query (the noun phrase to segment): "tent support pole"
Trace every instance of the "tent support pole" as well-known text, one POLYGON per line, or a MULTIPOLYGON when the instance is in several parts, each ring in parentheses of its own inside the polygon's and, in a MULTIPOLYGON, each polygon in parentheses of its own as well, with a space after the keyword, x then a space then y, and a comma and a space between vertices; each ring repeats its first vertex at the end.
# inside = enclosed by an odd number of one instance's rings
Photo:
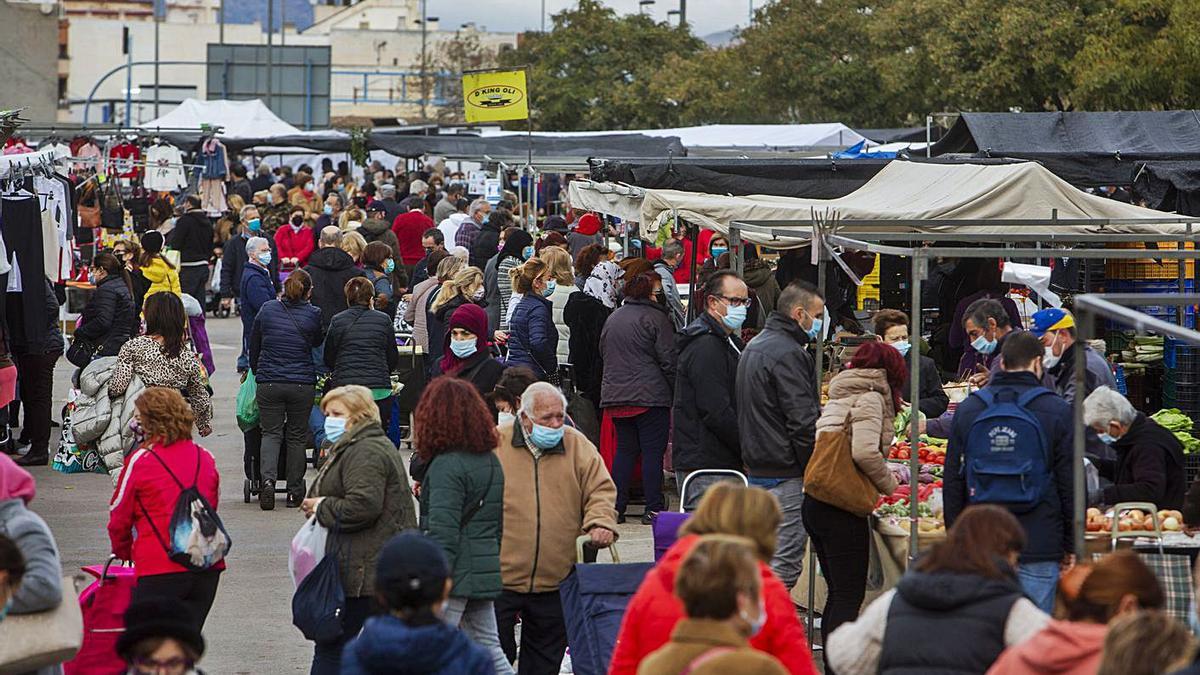
MULTIPOLYGON (((1072 404, 1073 421, 1072 426, 1074 431, 1072 454, 1073 478, 1073 537, 1075 554, 1078 561, 1086 560, 1085 525, 1085 514, 1087 506, 1087 494, 1084 462, 1086 439, 1086 430, 1083 411, 1086 388, 1085 379, 1085 368, 1077 367, 1074 373, 1074 387, 1075 395, 1072 404)), ((1084 365, 1086 358, 1085 346, 1091 335, 1091 325, 1094 320, 1090 313, 1085 311, 1085 319, 1077 324, 1078 339, 1073 346, 1075 363, 1084 365)))
MULTIPOLYGON (((744 244, 741 234, 741 229, 735 225, 731 225, 729 229, 728 240, 730 258, 730 268, 740 276, 744 274, 744 260, 742 251, 744 244)), ((713 262, 715 267, 716 261, 713 262)))
MULTIPOLYGON (((687 235, 691 243, 692 255, 689 264, 689 297, 686 312, 686 323, 690 323, 698 315, 699 309, 695 300, 697 296, 695 291, 697 278, 697 268, 698 250, 697 252, 699 226, 689 224, 687 230, 687 235)), ((680 226, 677 218, 675 222, 676 227, 680 226)))
MULTIPOLYGON (((815 581, 818 561, 814 552, 811 537, 806 541, 806 564, 808 572, 807 603, 805 625, 806 637, 810 653, 813 649, 813 634, 815 606, 815 581)), ((826 289, 825 268, 826 268, 824 247, 818 242, 823 236, 823 223, 814 218, 813 222, 814 232, 813 250, 817 256, 817 286, 821 296, 825 297, 826 289)), ((819 334, 816 345, 815 364, 815 380, 818 400, 820 404, 820 394, 823 388, 824 356, 824 343, 819 334)))
POLYGON ((911 258, 911 304, 912 322, 910 341, 912 345, 909 352, 910 362, 910 388, 909 397, 911 413, 909 434, 910 448, 910 496, 909 500, 910 516, 909 566, 915 561, 919 549, 918 498, 920 466, 919 462, 920 414, 919 409, 920 393, 920 349, 922 329, 921 312, 921 297, 922 283, 926 270, 926 262, 924 250, 917 248, 911 258))

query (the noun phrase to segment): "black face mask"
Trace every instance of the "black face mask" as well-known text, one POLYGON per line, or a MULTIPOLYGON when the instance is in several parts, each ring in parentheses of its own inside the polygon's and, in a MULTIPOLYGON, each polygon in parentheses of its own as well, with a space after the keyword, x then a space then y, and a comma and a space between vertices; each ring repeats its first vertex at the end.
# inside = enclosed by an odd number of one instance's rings
POLYGON ((303 224, 303 216, 292 216, 290 223, 296 226, 299 226, 303 224))
POLYGON ((656 291, 653 295, 654 295, 654 300, 663 307, 667 307, 667 300, 664 292, 660 291, 656 291))

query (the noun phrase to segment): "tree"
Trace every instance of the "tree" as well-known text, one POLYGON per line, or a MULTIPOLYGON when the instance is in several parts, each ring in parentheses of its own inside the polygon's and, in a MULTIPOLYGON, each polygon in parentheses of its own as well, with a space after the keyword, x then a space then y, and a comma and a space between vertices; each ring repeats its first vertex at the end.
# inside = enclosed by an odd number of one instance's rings
POLYGON ((619 16, 596 0, 579 0, 578 6, 553 15, 553 31, 546 33, 525 33, 517 49, 500 54, 501 66, 529 66, 528 76, 533 125, 540 130, 605 130, 667 127, 674 125, 679 118, 678 106, 655 96, 651 84, 656 73, 672 55, 692 57, 706 47, 684 27, 673 27, 641 14, 619 16))
POLYGON ((491 68, 497 65, 497 50, 485 47, 475 31, 456 33, 455 37, 439 43, 434 65, 442 80, 442 97, 448 104, 440 107, 436 110, 436 118, 439 123, 448 124, 465 122, 463 102, 461 74, 465 71, 491 68))

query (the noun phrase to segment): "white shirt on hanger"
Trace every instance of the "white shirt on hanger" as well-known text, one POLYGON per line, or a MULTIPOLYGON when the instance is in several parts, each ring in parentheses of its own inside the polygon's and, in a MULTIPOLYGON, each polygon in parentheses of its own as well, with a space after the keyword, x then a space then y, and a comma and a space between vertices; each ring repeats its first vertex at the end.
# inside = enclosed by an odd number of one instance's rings
POLYGON ((179 149, 169 145, 152 145, 146 152, 146 176, 144 184, 147 189, 158 191, 172 191, 186 187, 188 183, 185 174, 182 155, 179 149))

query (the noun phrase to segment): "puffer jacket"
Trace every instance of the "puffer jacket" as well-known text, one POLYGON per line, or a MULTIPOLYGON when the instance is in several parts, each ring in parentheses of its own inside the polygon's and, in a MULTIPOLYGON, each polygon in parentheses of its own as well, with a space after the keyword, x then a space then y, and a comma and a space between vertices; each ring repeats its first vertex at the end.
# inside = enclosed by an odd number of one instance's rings
POLYGON ((399 358, 392 323, 384 313, 361 306, 354 306, 334 316, 326 335, 324 353, 325 364, 332 370, 331 387, 355 384, 371 388, 391 388, 390 373, 397 368, 399 358))
POLYGON ((558 339, 556 353, 558 363, 569 363, 570 339, 570 329, 564 318, 565 307, 571 295, 577 290, 573 283, 564 284, 558 283, 554 291, 549 298, 552 305, 552 314, 553 322, 558 334, 558 339))
POLYGON ((815 425, 820 414, 814 361, 807 349, 808 338, 797 322, 778 312, 774 312, 767 318, 765 330, 749 342, 739 360, 737 380, 739 436, 745 465, 751 476, 769 478, 799 478, 803 476, 815 442, 815 425))
POLYGON ((399 243, 395 234, 391 230, 390 220, 386 221, 374 218, 369 218, 363 222, 358 231, 368 244, 375 241, 379 241, 389 246, 392 251, 393 260, 400 261, 399 243))
MULTIPOLYGON (((667 643, 675 626, 687 617, 682 603, 674 593, 675 581, 683 561, 700 540, 700 535, 686 535, 678 540, 646 576, 626 608, 609 667, 608 675, 634 675, 644 658, 667 643)), ((750 641, 750 645, 758 650, 775 656, 792 675, 815 675, 815 669, 809 651, 795 648, 805 642, 805 636, 788 591, 765 563, 757 562, 761 578, 763 605, 768 617, 762 628, 750 641)))
POLYGON ((277 300, 271 300, 263 305, 256 317, 250 337, 249 349, 250 367, 254 371, 257 382, 315 384, 317 375, 311 359, 312 349, 321 344, 325 334, 321 327, 319 310, 306 301, 297 302, 277 300))
POLYGON ((876 368, 858 368, 841 371, 831 379, 829 390, 829 400, 816 424, 817 436, 823 431, 834 431, 844 428, 850 433, 852 457, 859 471, 869 478, 879 492, 890 496, 897 488, 897 482, 887 466, 885 456, 894 435, 893 421, 895 416, 894 403, 884 370, 876 368))
POLYGON ((502 586, 499 560, 503 518, 504 479, 503 470, 494 452, 471 454, 463 452, 450 452, 436 457, 429 463, 421 485, 420 502, 420 527, 441 545, 445 552, 452 573, 453 585, 450 596, 474 599, 493 599, 499 596, 502 586))
POLYGON ((344 290, 345 284, 352 278, 366 275, 363 271, 355 266, 353 258, 340 248, 328 247, 319 249, 311 254, 308 264, 303 269, 311 276, 313 286, 311 302, 321 310, 322 325, 327 328, 335 315, 347 308, 344 290))
POLYGON ((1007 648, 988 671, 988 675, 1094 675, 1100 666, 1104 642, 1108 629, 1107 624, 1051 620, 1043 629, 1024 642, 1007 648))
POLYGON ((729 333, 719 321, 705 312, 687 326, 677 337, 679 352, 673 409, 673 464, 676 471, 688 472, 700 469, 743 469, 739 439, 735 386, 739 355, 744 346, 737 336, 729 333))
POLYGON ((331 530, 341 527, 335 542, 339 570, 346 597, 374 597, 376 561, 384 544, 399 531, 416 527, 416 517, 407 474, 395 447, 379 424, 369 420, 352 425, 331 448, 329 456, 310 487, 307 497, 323 497, 316 510, 317 522, 331 530))
POLYGON ((156 256, 148 265, 143 265, 140 269, 145 278, 151 282, 150 288, 146 291, 146 296, 152 295, 159 292, 171 292, 178 296, 181 292, 178 270, 160 256, 156 256))
POLYGON ((529 367, 541 380, 556 372, 558 368, 557 353, 559 335, 554 325, 552 304, 548 299, 532 294, 526 294, 515 307, 509 328, 507 365, 529 367))
POLYGON ((79 378, 80 392, 75 401, 75 408, 71 416, 72 432, 77 443, 94 443, 114 481, 123 463, 123 451, 132 444, 134 435, 129 426, 134 410, 133 403, 145 387, 139 375, 134 373, 124 394, 116 399, 109 399, 108 386, 117 362, 117 357, 102 357, 91 362, 81 373, 79 378))
POLYGON ((420 626, 410 626, 401 619, 390 615, 381 615, 368 619, 359 635, 351 640, 343 649, 341 664, 341 675, 490 675, 494 672, 491 658, 485 650, 476 644, 461 630, 440 621, 420 626))
POLYGON ((75 338, 90 341, 99 345, 95 357, 116 356, 123 344, 136 334, 138 326, 138 312, 134 305, 131 291, 121 276, 108 276, 98 284, 90 302, 82 309, 82 324, 75 332, 75 338))
POLYGON ((601 333, 600 352, 604 365, 602 378, 601 407, 621 406, 672 407, 677 353, 674 326, 665 309, 653 301, 638 299, 627 299, 623 305, 615 310, 606 321, 601 333))

